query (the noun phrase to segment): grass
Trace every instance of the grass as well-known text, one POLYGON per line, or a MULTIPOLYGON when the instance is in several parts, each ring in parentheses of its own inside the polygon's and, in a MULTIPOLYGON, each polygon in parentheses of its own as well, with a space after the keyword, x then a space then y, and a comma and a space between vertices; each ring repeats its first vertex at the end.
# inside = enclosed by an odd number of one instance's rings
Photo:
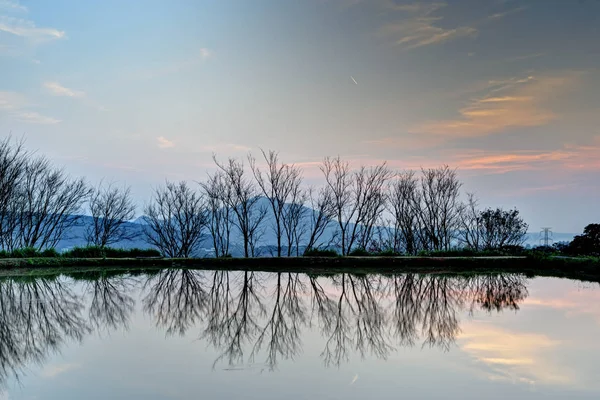
POLYGON ((53 248, 42 250, 41 251, 35 248, 29 247, 14 250, 9 252, 4 250, 0 251, 0 259, 13 258, 17 259, 30 258, 54 258, 58 259, 65 258, 116 258, 161 257, 160 252, 154 249, 140 249, 136 248, 130 249, 124 249, 107 247, 91 246, 85 247, 76 247, 70 250, 60 253, 53 248))

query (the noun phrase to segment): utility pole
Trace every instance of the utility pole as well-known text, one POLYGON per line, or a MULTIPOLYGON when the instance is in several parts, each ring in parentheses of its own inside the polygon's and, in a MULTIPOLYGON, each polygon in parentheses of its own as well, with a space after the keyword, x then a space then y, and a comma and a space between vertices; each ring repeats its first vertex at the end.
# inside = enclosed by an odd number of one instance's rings
POLYGON ((543 227, 540 233, 540 240, 543 244, 543 246, 548 247, 553 240, 552 237, 552 232, 550 227, 543 227))

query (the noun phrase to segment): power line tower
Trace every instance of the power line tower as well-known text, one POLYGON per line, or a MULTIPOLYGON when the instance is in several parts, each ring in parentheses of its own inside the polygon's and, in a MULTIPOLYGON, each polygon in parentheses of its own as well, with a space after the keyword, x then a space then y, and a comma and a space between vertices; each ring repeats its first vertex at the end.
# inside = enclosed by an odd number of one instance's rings
POLYGON ((553 241, 551 228, 549 227, 543 227, 540 233, 540 243, 543 243, 543 246, 548 247, 553 241))

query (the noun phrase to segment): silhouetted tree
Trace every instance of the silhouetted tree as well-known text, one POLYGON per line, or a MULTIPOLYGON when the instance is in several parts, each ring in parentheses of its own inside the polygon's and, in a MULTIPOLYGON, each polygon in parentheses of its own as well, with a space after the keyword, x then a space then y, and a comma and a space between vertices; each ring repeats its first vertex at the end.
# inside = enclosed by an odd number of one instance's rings
POLYGON ((42 157, 29 160, 25 165, 18 192, 13 201, 12 212, 17 219, 10 246, 11 248, 32 247, 39 250, 56 247, 59 241, 65 238, 65 234, 79 222, 81 208, 90 191, 83 178, 71 179, 63 170, 52 166, 47 159, 42 157))
POLYGON ((89 201, 89 207, 92 219, 92 224, 88 226, 86 233, 86 239, 89 244, 101 247, 105 247, 115 243, 134 239, 136 235, 126 229, 125 223, 134 218, 136 208, 131 197, 131 191, 130 187, 117 188, 112 183, 104 187, 102 184, 92 190, 89 201))
POLYGON ((318 249, 325 244, 320 240, 326 230, 334 220, 336 213, 334 205, 332 191, 328 185, 318 190, 311 187, 308 191, 308 199, 310 207, 308 220, 306 229, 308 234, 305 251, 309 251, 314 249, 318 249))
POLYGON ((18 222, 16 205, 17 205, 16 199, 19 193, 19 186, 23 177, 29 154, 23 149, 23 142, 13 142, 10 136, 0 141, 0 249, 12 248, 13 234, 16 228, 18 222))
POLYGON ((456 172, 445 165, 439 168, 423 169, 420 184, 420 200, 418 212, 419 225, 418 232, 421 237, 421 242, 425 250, 449 250, 460 228, 460 189, 462 185, 457 178, 456 172))
POLYGON ((481 217, 481 213, 478 207, 478 202, 474 194, 469 193, 468 198, 466 203, 462 205, 460 216, 460 229, 461 233, 458 238, 460 243, 465 247, 472 250, 479 251, 483 249, 484 224, 481 217))
POLYGON ((585 255, 600 255, 600 224, 593 223, 586 226, 582 235, 575 236, 572 242, 568 245, 567 250, 570 254, 585 255))
POLYGON ((520 216, 518 209, 506 210, 499 208, 495 209, 488 209, 479 213, 478 220, 480 227, 481 246, 485 249, 498 249, 507 246, 519 246, 524 243, 527 233, 528 226, 520 216))
POLYGON ((222 164, 217 161, 216 156, 212 155, 215 163, 224 173, 232 194, 227 200, 234 215, 234 224, 239 230, 242 235, 245 257, 255 256, 258 243, 262 235, 262 223, 267 213, 267 209, 259 205, 259 192, 253 181, 247 178, 242 162, 232 158, 228 160, 227 164, 222 164))
POLYGON ((201 195, 193 191, 184 181, 177 183, 167 181, 165 186, 156 189, 152 203, 145 207, 145 212, 147 224, 144 228, 144 234, 148 242, 160 250, 166 257, 189 257, 193 255, 201 241, 203 236, 203 232, 208 220, 207 212, 201 195))
POLYGON ((308 198, 308 194, 306 190, 301 187, 301 180, 297 179, 294 183, 293 188, 290 194, 289 201, 282 216, 287 248, 287 257, 294 255, 299 256, 301 242, 308 231, 308 226, 305 222, 305 218, 308 211, 305 206, 308 198))
POLYGON ((343 162, 340 157, 326 158, 320 168, 331 191, 340 234, 342 256, 350 253, 354 247, 365 248, 369 245, 373 237, 375 225, 384 210, 386 199, 385 186, 392 176, 392 172, 387 167, 385 163, 371 168, 362 167, 355 172, 351 171, 348 162, 343 162))
POLYGON ((223 171, 218 171, 212 175, 209 175, 208 180, 200 183, 205 193, 209 215, 208 220, 208 228, 210 232, 216 257, 225 257, 230 255, 230 237, 233 224, 233 212, 231 208, 233 192, 232 191, 232 186, 229 182, 227 177, 223 171))
POLYGON ((413 171, 407 171, 398 174, 391 184, 389 201, 387 204, 392 217, 391 231, 393 234, 390 243, 390 247, 398 253, 403 252, 415 255, 420 249, 420 221, 419 217, 420 207, 420 199, 419 182, 413 171))
MULTIPOLYGON (((279 162, 279 156, 277 152, 273 151, 266 152, 261 150, 264 159, 267 165, 265 174, 263 173, 257 165, 255 159, 250 155, 248 157, 251 169, 260 189, 269 202, 273 216, 274 231, 276 237, 277 257, 282 257, 282 240, 284 233, 287 233, 288 243, 293 242, 293 231, 285 227, 291 228, 290 210, 286 203, 291 200, 292 194, 298 195, 300 186, 302 181, 302 177, 300 169, 293 165, 289 165, 279 162)), ((288 257, 290 251, 288 245, 288 257)))

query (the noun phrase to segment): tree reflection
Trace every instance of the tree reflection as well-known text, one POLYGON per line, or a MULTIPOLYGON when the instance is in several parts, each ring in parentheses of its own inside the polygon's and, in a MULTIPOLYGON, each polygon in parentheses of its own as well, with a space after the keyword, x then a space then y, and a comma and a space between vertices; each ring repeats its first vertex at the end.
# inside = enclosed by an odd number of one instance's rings
POLYGON ((505 275, 499 274, 497 275, 481 275, 472 277, 468 280, 469 284, 467 286, 470 292, 471 302, 471 312, 477 305, 482 309, 490 312, 494 310, 499 312, 507 308, 515 311, 519 309, 519 304, 527 297, 528 293, 524 279, 518 275, 505 275))
POLYGON ((90 294, 91 300, 89 308, 89 320, 93 327, 99 330, 104 330, 117 329, 121 327, 127 330, 129 325, 129 320, 135 305, 135 300, 129 295, 133 288, 133 283, 126 277, 121 275, 111 277, 101 274, 88 281, 87 292, 90 294))
POLYGON ((213 367, 220 361, 226 361, 229 366, 244 364, 244 346, 249 343, 258 333, 260 328, 259 321, 265 314, 265 308, 259 293, 256 273, 252 272, 234 273, 218 271, 213 273, 212 284, 209 293, 208 323, 202 334, 212 346, 221 351, 221 353, 214 362, 213 367))
POLYGON ((251 357, 253 361, 264 345, 266 349, 266 357, 265 364, 272 371, 276 366, 279 355, 285 359, 292 358, 301 350, 300 336, 302 327, 306 325, 306 308, 299 295, 306 289, 299 273, 277 273, 275 288, 273 295, 274 299, 266 322, 260 331, 252 349, 251 357))
POLYGON ((145 312, 156 318, 156 326, 166 329, 167 335, 179 334, 184 335, 188 329, 201 320, 208 306, 208 294, 203 285, 204 276, 202 271, 179 269, 163 270, 154 276, 148 278, 144 285, 144 289, 149 291, 142 301, 145 312))
POLYGON ((190 333, 199 336, 218 352, 213 367, 222 362, 230 368, 246 367, 258 361, 263 369, 274 370, 282 360, 294 359, 302 350, 304 334, 314 328, 323 340, 321 357, 325 366, 339 366, 355 354, 362 358, 368 356, 384 359, 398 347, 417 345, 450 349, 460 331, 460 317, 464 311, 500 312, 505 309, 516 310, 528 294, 525 279, 517 275, 480 275, 471 277, 409 274, 387 276, 342 274, 326 277, 320 277, 295 273, 275 273, 178 270, 161 270, 143 281, 124 275, 87 274, 81 295, 65 280, 44 278, 0 281, 0 383, 11 373, 19 374, 25 364, 43 362, 50 352, 57 351, 67 339, 80 341, 92 330, 127 328, 135 308, 136 288, 141 287, 140 297, 143 310, 153 318, 155 325, 169 336, 190 333), (89 301, 89 309, 85 310, 85 300, 89 301))
POLYGON ((42 363, 51 351, 58 351, 61 346, 67 339, 81 341, 86 334, 90 332, 90 328, 86 321, 81 316, 83 305, 81 297, 77 295, 62 281, 39 278, 16 281, 12 280, 0 281, 0 384, 11 372, 18 377, 24 366, 29 363, 42 363))

